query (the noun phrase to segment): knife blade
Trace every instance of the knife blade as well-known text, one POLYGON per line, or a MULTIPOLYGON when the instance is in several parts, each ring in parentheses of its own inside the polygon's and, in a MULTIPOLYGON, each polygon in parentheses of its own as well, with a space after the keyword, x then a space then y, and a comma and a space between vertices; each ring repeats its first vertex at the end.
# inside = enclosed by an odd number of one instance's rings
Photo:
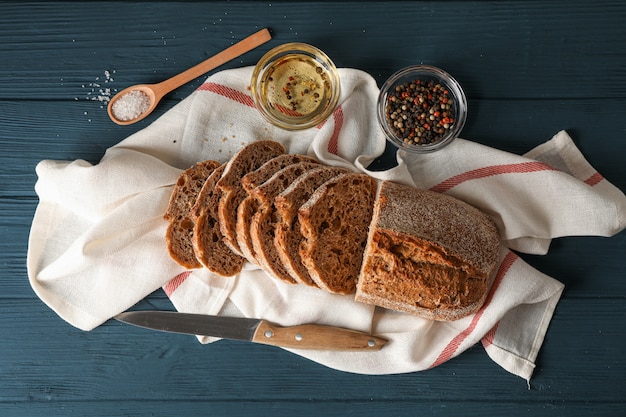
POLYGON ((373 351, 380 350, 388 340, 367 333, 338 327, 315 324, 307 324, 283 327, 262 319, 216 316, 166 311, 145 310, 147 311, 129 311, 118 314, 113 318, 119 321, 144 328, 168 332, 206 336, 245 341, 288 348, 319 350, 346 351, 373 351))

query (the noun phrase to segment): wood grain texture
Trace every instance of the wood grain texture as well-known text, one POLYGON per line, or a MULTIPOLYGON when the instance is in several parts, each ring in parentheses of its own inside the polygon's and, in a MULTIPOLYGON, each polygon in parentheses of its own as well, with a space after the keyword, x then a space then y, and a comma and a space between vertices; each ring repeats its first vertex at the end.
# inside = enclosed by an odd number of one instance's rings
MULTIPOLYGON (((517 402, 495 401, 487 405, 480 402, 469 402, 459 403, 444 401, 424 401, 406 400, 398 403, 363 401, 316 401, 314 406, 304 406, 302 401, 257 402, 253 401, 206 401, 200 400, 194 402, 196 408, 206 415, 237 417, 245 417, 262 415, 281 416, 307 415, 307 408, 314 407, 315 411, 309 415, 357 417, 365 415, 386 415, 391 408, 395 415, 414 416, 418 411, 420 415, 441 416, 460 415, 470 417, 477 417, 510 415, 514 409, 519 415, 548 416, 593 415, 598 411, 597 403, 541 402, 521 405, 517 402)), ((186 408, 186 404, 175 401, 130 401, 120 401, 114 407, 108 402, 92 402, 89 417, 110 417, 112 411, 123 416, 154 415, 175 416, 186 408)), ((47 403, 32 403, 27 407, 20 405, 8 409, 14 417, 62 416, 67 417, 84 417, 84 410, 74 402, 59 402, 47 403)), ((623 409, 623 403, 604 403, 602 410, 607 415, 620 416, 623 409)), ((0 412, 4 411, 0 404, 0 412)))
MULTIPOLYGON (((0 416, 170 416, 174 415, 285 416, 454 415, 621 416, 626 408, 626 280, 626 231, 611 238, 575 237, 554 240, 548 256, 521 256, 529 263, 567 285, 541 351, 530 391, 525 382, 499 368, 478 345, 436 368, 420 373, 379 376, 355 375, 331 370, 278 348, 225 341, 203 346, 190 336, 156 333, 110 321, 91 332, 81 332, 64 322, 35 296, 28 282, 25 265, 29 229, 37 203, 35 165, 44 159, 99 161, 106 149, 147 125, 190 94, 205 79, 203 75, 167 96, 148 119, 127 128, 112 124, 106 113, 106 98, 130 85, 163 81, 265 26, 272 29, 274 40, 219 69, 253 65, 269 48, 290 41, 304 41, 320 47, 341 67, 361 68, 381 83, 400 67, 421 62, 443 67, 461 82, 469 98, 469 116, 462 137, 515 153, 523 153, 566 129, 592 165, 619 188, 626 191, 626 126, 626 3, 617 1, 526 1, 395 1, 332 1, 88 2, 0 2, 0 318, 0 416)), ((139 308, 173 309, 161 290, 141 302, 139 308)), ((382 169, 394 165, 392 146, 375 164, 382 169)))

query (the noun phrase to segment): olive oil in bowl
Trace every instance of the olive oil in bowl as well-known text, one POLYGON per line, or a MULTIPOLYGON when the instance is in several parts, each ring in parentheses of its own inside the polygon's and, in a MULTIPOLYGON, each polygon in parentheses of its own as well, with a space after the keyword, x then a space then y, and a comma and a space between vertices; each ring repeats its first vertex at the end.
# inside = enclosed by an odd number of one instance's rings
POLYGON ((337 103, 339 95, 339 80, 336 69, 330 60, 320 51, 310 45, 302 44, 286 44, 271 51, 258 63, 253 75, 251 86, 256 105, 267 120, 282 128, 292 130, 309 128, 322 122, 331 114, 337 103))

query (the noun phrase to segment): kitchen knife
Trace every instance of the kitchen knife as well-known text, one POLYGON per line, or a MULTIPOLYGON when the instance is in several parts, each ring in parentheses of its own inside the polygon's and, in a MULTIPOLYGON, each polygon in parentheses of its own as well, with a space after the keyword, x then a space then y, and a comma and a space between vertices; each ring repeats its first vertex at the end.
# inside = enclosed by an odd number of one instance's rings
POLYGON ((337 327, 314 324, 306 324, 286 327, 282 327, 262 319, 214 316, 208 315, 183 313, 171 311, 131 311, 118 314, 114 318, 119 321, 145 328, 169 332, 207 336, 252 342, 289 348, 340 351, 375 351, 380 349, 388 340, 361 332, 337 327))

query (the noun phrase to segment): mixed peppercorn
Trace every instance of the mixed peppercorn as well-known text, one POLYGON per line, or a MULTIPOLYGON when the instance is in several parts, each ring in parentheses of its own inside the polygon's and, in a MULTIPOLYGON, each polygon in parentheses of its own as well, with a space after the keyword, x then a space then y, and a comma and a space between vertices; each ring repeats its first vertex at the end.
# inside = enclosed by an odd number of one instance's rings
POLYGON ((396 86, 389 94, 386 105, 386 116, 389 127, 396 136, 406 144, 413 145, 424 145, 436 143, 441 140, 452 127, 454 123, 455 105, 454 100, 447 88, 438 82, 421 80, 416 80, 396 86))

